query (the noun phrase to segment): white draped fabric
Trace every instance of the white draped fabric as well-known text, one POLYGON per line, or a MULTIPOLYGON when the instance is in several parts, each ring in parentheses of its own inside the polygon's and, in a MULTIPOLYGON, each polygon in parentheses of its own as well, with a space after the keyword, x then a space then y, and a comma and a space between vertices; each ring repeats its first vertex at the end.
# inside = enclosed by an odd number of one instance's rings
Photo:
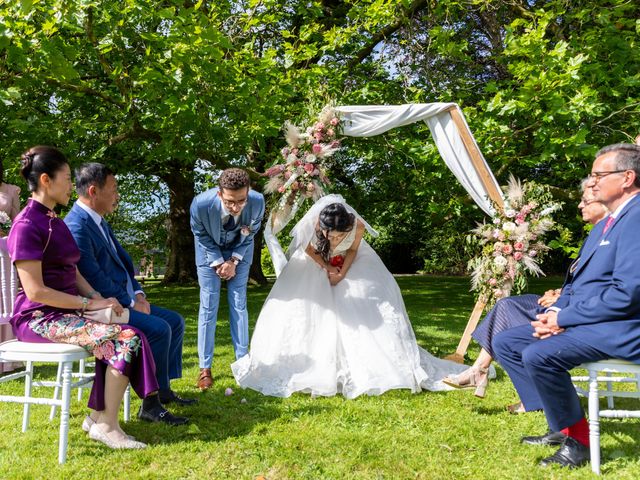
MULTIPOLYGON (((460 132, 450 113, 450 109, 456 109, 459 113, 469 138, 474 142, 478 152, 480 152, 460 109, 455 103, 432 103, 428 104, 383 105, 375 106, 344 106, 336 107, 343 121, 343 132, 344 136, 365 137, 378 135, 394 128, 411 124, 420 121, 425 121, 429 127, 443 160, 479 207, 488 214, 493 212, 489 198, 489 194, 477 171, 465 146, 460 132)), ((283 224, 279 225, 277 231, 272 230, 271 222, 267 221, 264 235, 275 269, 277 277, 287 263, 287 259, 275 235, 293 218, 297 210, 297 205, 283 224)), ((499 186, 484 158, 479 154, 487 173, 487 178, 495 184, 495 189, 500 192, 499 186)))

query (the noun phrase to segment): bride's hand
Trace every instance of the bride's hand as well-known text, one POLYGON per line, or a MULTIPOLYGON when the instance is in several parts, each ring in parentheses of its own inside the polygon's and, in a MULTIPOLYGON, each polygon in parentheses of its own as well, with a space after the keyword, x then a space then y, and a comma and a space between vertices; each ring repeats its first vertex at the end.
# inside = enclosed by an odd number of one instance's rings
POLYGON ((341 270, 340 267, 333 266, 329 265, 326 265, 325 268, 326 269, 328 278, 330 278, 335 275, 339 274, 341 270))
POLYGON ((333 286, 337 285, 344 277, 341 273, 337 273, 339 274, 331 275, 329 278, 330 284, 333 286))

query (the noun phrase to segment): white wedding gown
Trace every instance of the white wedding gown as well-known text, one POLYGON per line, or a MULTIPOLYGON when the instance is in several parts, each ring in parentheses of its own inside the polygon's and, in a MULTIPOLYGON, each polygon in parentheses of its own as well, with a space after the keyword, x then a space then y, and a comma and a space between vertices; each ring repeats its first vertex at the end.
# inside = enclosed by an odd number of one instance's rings
MULTIPOLYGON (((319 396, 332 396, 339 392, 347 398, 354 398, 362 394, 378 395, 390 389, 431 390, 450 390, 440 380, 447 375, 461 372, 469 367, 436 358, 418 346, 397 283, 373 249, 362 239, 354 260, 344 279, 335 286, 330 285, 326 272, 305 253, 310 234, 314 230, 320 208, 336 200, 345 203, 341 196, 331 195, 319 200, 294 229, 293 254, 271 290, 259 315, 248 354, 230 365, 238 384, 270 396, 287 397, 297 391, 319 396)), ((355 238, 355 227, 331 255, 344 254, 355 238)), ((352 213, 356 212, 345 204, 352 213)))

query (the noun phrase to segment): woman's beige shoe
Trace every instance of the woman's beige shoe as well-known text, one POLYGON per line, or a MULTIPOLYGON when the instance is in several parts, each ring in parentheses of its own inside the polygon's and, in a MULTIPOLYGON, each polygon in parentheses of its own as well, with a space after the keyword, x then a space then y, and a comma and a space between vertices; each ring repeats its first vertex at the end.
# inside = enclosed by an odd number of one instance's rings
POLYGON ((507 406, 506 408, 509 413, 514 414, 519 414, 526 413, 526 410, 522 402, 517 402, 519 403, 512 404, 507 406))
POLYGON ((448 376, 443 379, 443 383, 444 383, 455 388, 466 389, 475 388, 474 395, 480 398, 484 398, 488 384, 488 375, 489 369, 473 366, 463 372, 457 375, 448 376))
POLYGON ((98 424, 94 423, 89 430, 89 437, 93 440, 100 442, 113 449, 142 449, 148 447, 145 443, 137 441, 129 437, 123 438, 112 438, 109 433, 103 431, 98 424))
MULTIPOLYGON (((95 421, 89 416, 91 415, 86 415, 83 421, 82 426, 82 430, 88 433, 89 433, 91 426, 95 424, 95 421)), ((136 440, 133 436, 127 435, 128 438, 132 440, 136 440)))

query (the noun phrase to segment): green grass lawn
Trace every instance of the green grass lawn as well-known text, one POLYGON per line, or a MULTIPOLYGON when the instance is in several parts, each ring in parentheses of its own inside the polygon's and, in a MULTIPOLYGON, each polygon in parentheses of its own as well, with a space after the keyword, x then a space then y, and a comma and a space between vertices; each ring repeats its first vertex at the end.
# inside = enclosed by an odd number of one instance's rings
MULTIPOLYGON (((72 401, 68 459, 64 466, 57 465, 58 421, 48 422, 48 408, 33 405, 30 431, 21 434, 21 405, 0 403, 0 479, 30 478, 143 478, 252 479, 262 476, 268 479, 348 479, 352 478, 419 479, 486 479, 591 478, 589 466, 575 471, 537 468, 537 460, 552 453, 554 449, 519 445, 521 435, 544 433, 546 426, 543 414, 509 415, 504 407, 518 399, 505 373, 498 368, 498 378, 490 383, 487 397, 480 401, 469 391, 412 394, 407 391, 393 391, 380 396, 345 400, 341 397, 313 399, 303 394, 287 399, 272 398, 236 388, 229 366, 233 359, 225 301, 221 306, 214 365, 215 387, 203 395, 193 387, 198 371, 196 347, 198 295, 197 286, 175 287, 148 286, 148 295, 151 302, 182 312, 187 322, 184 353, 184 378, 173 382, 174 389, 184 396, 198 397, 198 406, 172 410, 192 418, 186 427, 171 427, 132 420, 124 429, 150 446, 144 451, 113 451, 89 439, 80 428, 87 402, 72 401), (227 398, 223 391, 230 386, 236 392, 227 398)), ((474 302, 468 291, 468 278, 405 276, 398 278, 419 343, 439 357, 454 352, 474 302)), ((602 420, 603 475, 613 478, 640 478, 640 420, 602 420)), ((250 287, 251 330, 269 287, 250 287)), ((561 278, 533 281, 530 290, 537 293, 560 284, 561 278)), ((20 383, 0 384, 0 393, 20 393, 20 383)), ((41 367, 42 375, 54 375, 54 367, 41 367)), ((479 351, 473 343, 468 354, 473 360, 479 351)), ((131 412, 134 416, 141 401, 134 398, 131 412)))

